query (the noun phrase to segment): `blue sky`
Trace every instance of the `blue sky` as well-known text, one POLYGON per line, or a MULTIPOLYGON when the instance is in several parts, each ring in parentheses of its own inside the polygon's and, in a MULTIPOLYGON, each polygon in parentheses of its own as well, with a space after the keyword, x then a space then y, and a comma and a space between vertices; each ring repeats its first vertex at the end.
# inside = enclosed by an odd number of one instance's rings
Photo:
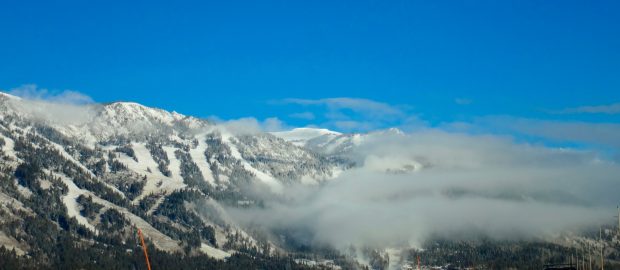
MULTIPOLYGON (((54 93, 70 90, 81 92, 98 102, 131 101, 201 117, 217 116, 223 119, 254 117, 261 121, 275 116, 289 126, 317 125, 347 131, 359 131, 420 123, 458 129, 470 124, 521 120, 594 127, 609 137, 607 130, 618 131, 620 91, 620 1, 351 1, 177 1, 173 4, 154 1, 3 1, 0 10, 0 88, 8 91, 26 84, 35 84, 54 93)), ((515 129, 494 123, 491 129, 515 129)))

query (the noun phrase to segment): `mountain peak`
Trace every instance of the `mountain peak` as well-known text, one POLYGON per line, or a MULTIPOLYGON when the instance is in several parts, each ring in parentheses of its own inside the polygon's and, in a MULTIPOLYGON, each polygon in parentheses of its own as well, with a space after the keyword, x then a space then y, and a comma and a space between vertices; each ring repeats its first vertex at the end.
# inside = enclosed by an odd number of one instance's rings
POLYGON ((175 121, 181 120, 186 117, 180 114, 166 111, 162 109, 148 107, 138 103, 132 102, 113 102, 115 103, 110 103, 103 106, 102 116, 107 119, 112 121, 124 123, 128 123, 132 121, 149 122, 155 122, 160 124, 171 125, 175 121))
POLYGON ((0 96, 10 99, 15 100, 21 100, 21 97, 20 97, 6 93, 7 92, 1 92, 0 90, 0 96))
POLYGON ((390 135, 394 135, 401 136, 406 134, 401 130, 397 128, 393 127, 387 129, 374 131, 369 133, 369 134, 373 134, 390 135))
POLYGON ((289 131, 273 132, 271 134, 277 137, 279 137, 296 145, 301 146, 305 145, 309 141, 323 136, 328 137, 334 137, 342 135, 341 133, 327 129, 319 128, 301 127, 303 128, 295 128, 289 131))

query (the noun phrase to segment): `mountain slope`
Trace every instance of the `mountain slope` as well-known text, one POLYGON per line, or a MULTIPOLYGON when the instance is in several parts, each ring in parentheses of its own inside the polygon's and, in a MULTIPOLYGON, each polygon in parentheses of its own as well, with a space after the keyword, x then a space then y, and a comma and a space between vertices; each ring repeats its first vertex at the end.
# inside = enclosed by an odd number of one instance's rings
POLYGON ((379 138, 384 138, 390 136, 403 136, 404 134, 400 129, 393 128, 365 133, 344 134, 326 129, 310 128, 296 128, 289 131, 273 132, 271 134, 294 144, 314 151, 326 155, 347 155, 357 148, 365 144, 369 141, 379 138))
POLYGON ((28 100, 2 94, 0 98, 0 141, 2 156, 0 160, 0 217, 0 245, 14 248, 20 254, 43 256, 40 267, 55 264, 58 255, 47 245, 62 245, 59 239, 65 237, 94 249, 101 245, 113 246, 121 250, 134 248, 136 227, 141 229, 155 248, 167 252, 182 252, 189 255, 205 254, 214 258, 226 258, 236 253, 254 256, 271 256, 279 249, 265 239, 257 239, 227 218, 222 206, 241 207, 260 203, 260 198, 247 191, 250 186, 262 186, 275 193, 282 192, 284 186, 296 183, 318 183, 328 180, 341 170, 344 163, 298 146, 269 134, 239 134, 205 120, 127 102, 81 105, 59 104, 28 100), (28 224, 40 224, 35 229, 28 224))

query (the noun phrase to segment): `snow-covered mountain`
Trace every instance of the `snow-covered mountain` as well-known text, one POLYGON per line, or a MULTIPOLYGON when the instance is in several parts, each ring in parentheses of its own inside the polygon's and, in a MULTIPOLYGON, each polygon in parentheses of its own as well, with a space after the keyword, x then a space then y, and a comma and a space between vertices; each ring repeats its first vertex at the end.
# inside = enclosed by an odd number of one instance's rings
MULTIPOLYGON (((269 217, 251 216, 249 223, 239 224, 231 217, 245 209, 263 209, 274 201, 288 203, 287 198, 298 195, 300 185, 312 185, 307 190, 315 190, 355 164, 364 168, 357 173, 374 171, 396 174, 411 174, 426 168, 431 168, 440 161, 408 152, 397 155, 378 141, 398 140, 407 136, 396 128, 360 134, 345 134, 325 129, 301 128, 274 133, 242 132, 202 119, 128 102, 77 105, 28 100, 0 93, 0 269, 46 269, 54 267, 62 269, 86 269, 101 264, 103 268, 144 269, 136 232, 138 228, 142 231, 159 269, 306 269, 313 267, 320 269, 361 268, 358 260, 374 269, 401 266, 406 269, 420 250, 398 249, 378 250, 362 247, 344 252, 295 242, 308 237, 302 223, 297 230, 289 230, 287 216, 276 221, 284 224, 266 233, 259 225, 253 226, 252 220, 269 217), (265 201, 265 196, 273 196, 272 201, 265 201), (378 148, 384 151, 364 151, 378 148)), ((440 241, 422 253, 440 263, 447 255, 462 254, 452 259, 460 261, 473 255, 454 251, 453 244, 440 241)), ((496 257, 484 243, 475 254, 491 254, 493 261, 496 257)), ((314 223, 315 213, 326 208, 322 205, 302 222, 314 223)), ((512 257, 515 246, 508 246, 503 258, 512 257)), ((556 255, 566 253, 566 249, 554 245, 556 255)), ((615 257, 617 248, 609 245, 610 257, 615 257)), ((531 253, 529 248, 520 253, 529 260, 531 253)), ((549 244, 543 243, 544 254, 549 254, 549 244)), ((326 207, 339 202, 336 196, 326 207)))
POLYGON ((0 117, 7 122, 7 130, 32 130, 38 135, 47 138, 61 148, 65 148, 64 142, 71 142, 89 149, 100 149, 110 152, 116 152, 117 158, 133 172, 180 181, 182 177, 177 167, 185 155, 188 162, 196 163, 204 180, 215 186, 225 186, 230 184, 229 178, 236 166, 276 189, 284 182, 293 182, 305 177, 310 177, 318 182, 331 178, 334 170, 338 165, 307 149, 265 133, 245 134, 236 134, 222 126, 216 125, 206 120, 148 107, 133 102, 118 102, 107 104, 82 106, 80 113, 88 115, 88 119, 72 122, 56 122, 53 115, 40 116, 45 112, 37 111, 31 107, 44 104, 43 109, 47 106, 63 106, 23 100, 4 94, 0 99, 0 117), (152 171, 158 167, 161 174, 152 171))
POLYGON ((293 130, 287 131, 272 132, 271 134, 281 138, 294 144, 300 146, 306 146, 309 141, 319 138, 319 137, 326 141, 342 135, 342 133, 326 129, 316 128, 294 128, 293 130))
POLYGON ((403 138, 406 136, 404 132, 396 128, 392 128, 365 133, 344 134, 326 129, 310 128, 296 128, 289 131, 272 132, 272 134, 294 144, 327 156, 343 158, 358 166, 363 166, 367 169, 374 171, 395 174, 408 174, 433 166, 428 161, 420 157, 395 156, 391 155, 380 156, 374 155, 364 155, 363 151, 358 151, 364 147, 372 147, 373 143, 382 142, 387 139, 394 139, 403 138))
POLYGON ((313 128, 296 128, 289 131, 274 132, 270 133, 296 145, 327 155, 346 155, 356 148, 371 140, 388 136, 402 136, 405 134, 397 128, 391 128, 384 130, 375 131, 367 133, 357 133, 345 134, 327 129, 313 128))
POLYGON ((250 190, 263 187, 277 195, 284 187, 295 183, 314 184, 329 180, 348 166, 344 162, 316 152, 268 133, 238 133, 206 120, 128 102, 118 102, 106 104, 71 105, 21 99, 7 94, 0 94, 0 142, 2 153, 0 160, 2 183, 0 190, 0 246, 14 247, 20 254, 45 251, 27 229, 5 230, 9 221, 23 227, 34 219, 39 220, 47 229, 60 233, 64 232, 83 240, 97 243, 96 237, 118 237, 120 247, 135 235, 132 228, 139 227, 156 248, 170 252, 202 252, 218 259, 236 252, 270 254, 278 248, 267 240, 258 240, 228 219, 224 207, 246 207, 262 203, 250 190))

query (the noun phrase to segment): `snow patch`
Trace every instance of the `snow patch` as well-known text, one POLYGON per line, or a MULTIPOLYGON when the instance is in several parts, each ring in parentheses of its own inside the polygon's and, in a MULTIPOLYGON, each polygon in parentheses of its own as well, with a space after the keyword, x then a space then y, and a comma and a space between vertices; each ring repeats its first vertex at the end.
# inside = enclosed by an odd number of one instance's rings
POLYGON ((60 178, 63 183, 68 187, 68 191, 66 195, 62 196, 62 200, 65 205, 67 209, 67 215, 70 217, 75 217, 78 223, 84 226, 96 234, 96 228, 91 224, 88 221, 85 217, 80 214, 80 207, 77 202, 77 198, 81 195, 85 195, 89 192, 83 190, 76 186, 74 182, 64 175, 57 174, 60 178))
POLYGON ((206 159, 205 153, 207 146, 205 142, 206 137, 204 134, 197 136, 198 144, 195 148, 189 150, 189 153, 193 161, 198 167, 204 179, 210 184, 214 186, 216 185, 210 166, 206 159))
POLYGON ((222 141, 231 149, 231 154, 234 158, 239 160, 244 168, 254 174, 258 179, 266 184, 271 188, 273 192, 280 193, 283 191, 283 187, 281 183, 276 179, 270 175, 255 168, 248 163, 242 156, 234 143, 232 143, 230 139, 231 139, 232 135, 228 133, 222 133, 222 141))
POLYGON ((4 232, 0 231, 0 246, 2 246, 10 250, 13 249, 18 256, 22 256, 26 254, 25 249, 26 251, 26 247, 21 243, 17 240, 5 234, 4 232))
POLYGON ((180 170, 181 164, 180 160, 178 160, 175 154, 175 148, 168 146, 164 146, 163 149, 165 151, 170 163, 167 168, 170 170, 172 180, 178 184, 183 184, 183 179, 181 175, 181 171, 180 170))
POLYGON ((141 229, 145 236, 151 239, 154 245, 159 248, 166 251, 173 252, 180 251, 180 247, 178 241, 174 240, 151 226, 148 222, 137 216, 125 208, 116 205, 106 200, 100 198, 91 192, 86 190, 83 190, 76 186, 74 182, 63 174, 54 173, 55 176, 60 177, 61 181, 67 185, 69 190, 67 195, 63 196, 63 202, 67 207, 69 217, 75 216, 79 223, 85 222, 84 226, 96 233, 93 226, 82 216, 79 214, 79 210, 77 202, 75 199, 81 194, 92 197, 93 202, 100 204, 108 208, 114 208, 123 214, 130 222, 132 224, 141 229))
POLYGON ((231 256, 231 254, 227 252, 210 246, 204 243, 201 243, 200 251, 201 251, 211 257, 216 259, 221 260, 225 259, 231 256))
POLYGON ((277 137, 281 138, 294 144, 298 146, 304 146, 309 140, 317 138, 321 136, 328 135, 338 136, 342 134, 341 133, 333 131, 327 129, 311 128, 296 128, 289 131, 271 132, 271 134, 277 137))
POLYGON ((85 172, 94 179, 98 179, 95 181, 99 181, 103 184, 117 193, 124 198, 125 198, 125 194, 123 193, 115 187, 109 184, 99 180, 92 172, 81 163, 78 161, 72 156, 66 152, 64 148, 60 145, 50 141, 48 141, 64 158, 72 162, 73 163, 85 172))
POLYGON ((3 135, 0 135, 3 139, 5 143, 3 147, 2 145, 2 149, 5 154, 11 158, 15 160, 19 160, 15 153, 14 149, 15 143, 12 139, 3 135))
POLYGON ((131 146, 134 151, 135 155, 138 160, 138 163, 130 157, 123 154, 119 159, 124 164, 131 170, 139 174, 147 176, 147 180, 142 192, 134 201, 134 203, 140 200, 145 196, 149 194, 165 193, 169 193, 182 188, 186 186, 180 176, 180 163, 174 154, 174 149, 167 149, 172 151, 172 156, 167 150, 166 152, 171 163, 170 169, 173 174, 173 177, 168 177, 162 174, 158 169, 158 165, 152 157, 150 152, 146 147, 145 143, 132 143, 131 146))

